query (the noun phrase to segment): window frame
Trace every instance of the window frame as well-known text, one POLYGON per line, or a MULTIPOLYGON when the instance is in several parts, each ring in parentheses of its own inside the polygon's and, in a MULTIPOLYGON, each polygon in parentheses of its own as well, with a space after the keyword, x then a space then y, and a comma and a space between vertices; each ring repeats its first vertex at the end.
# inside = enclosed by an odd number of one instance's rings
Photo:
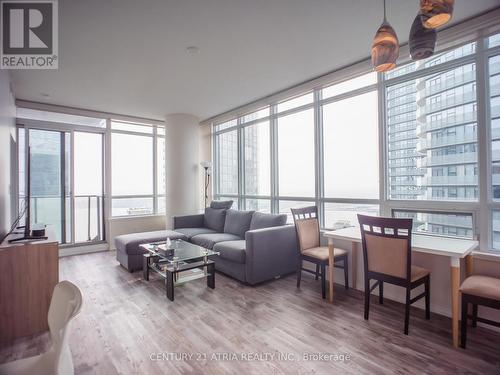
MULTIPOLYGON (((484 142, 485 122, 480 119, 481 108, 485 108, 487 104, 484 97, 480 92, 486 78, 480 68, 480 57, 483 52, 482 37, 456 44, 446 49, 446 51, 455 49, 473 42, 477 43, 475 53, 464 56, 438 64, 433 64, 415 71, 386 79, 383 73, 379 73, 379 92, 384 99, 379 105, 382 110, 382 122, 384 135, 383 140, 384 145, 383 161, 385 165, 383 177, 386 192, 382 201, 381 215, 392 216, 394 211, 420 211, 441 213, 472 214, 473 238, 484 238, 480 228, 481 215, 481 204, 484 200, 483 193, 485 183, 484 174, 488 173, 484 164, 484 142), (476 72, 475 81, 477 85, 476 91, 477 119, 477 151, 478 159, 477 164, 479 169, 478 180, 478 187, 479 195, 477 201, 404 200, 393 199, 389 198, 389 171, 388 167, 387 126, 387 106, 385 95, 387 87, 415 80, 423 77, 446 72, 470 64, 476 64, 476 72)), ((490 245, 487 250, 492 250, 490 245)))
POLYGON ((162 192, 158 192, 158 176, 157 174, 159 162, 157 154, 158 139, 166 139, 166 135, 160 134, 158 132, 159 125, 148 124, 128 122, 113 119, 109 119, 107 123, 107 132, 109 135, 109 154, 110 164, 112 164, 112 156, 111 147, 113 134, 121 134, 134 136, 147 137, 152 139, 152 176, 153 190, 152 194, 124 195, 113 195, 112 176, 112 168, 111 166, 109 175, 110 185, 110 189, 109 218, 124 218, 148 216, 152 216, 165 214, 165 212, 159 212, 159 199, 166 199, 166 191, 162 192), (151 198, 153 201, 153 213, 127 215, 113 215, 113 199, 126 199, 128 198, 151 198), (134 125, 149 126, 153 129, 151 133, 147 133, 123 130, 112 129, 111 124, 114 122, 127 123, 134 125))
MULTIPOLYGON (((279 214, 279 202, 309 202, 313 205, 317 205, 321 228, 325 228, 325 203, 354 204, 371 204, 378 205, 380 213, 382 190, 382 181, 379 177, 379 198, 371 199, 325 197, 324 190, 324 172, 323 129, 322 106, 378 90, 378 84, 373 84, 342 93, 322 100, 322 89, 338 82, 333 82, 318 87, 313 90, 313 102, 286 110, 278 113, 276 108, 279 104, 288 100, 289 98, 270 104, 270 115, 248 122, 243 122, 244 113, 230 120, 212 124, 212 143, 214 166, 214 199, 225 198, 233 198, 238 200, 238 209, 246 209, 246 199, 265 199, 271 201, 271 213, 279 214), (279 195, 278 135, 278 120, 283 117, 304 111, 313 109, 314 119, 314 141, 316 145, 314 149, 315 189, 314 197, 294 196, 279 195), (270 135, 271 195, 255 195, 247 194, 244 190, 245 185, 244 178, 245 165, 244 150, 244 128, 260 123, 268 120, 271 128, 270 135), (237 130, 238 144, 238 194, 228 194, 220 192, 219 177, 219 151, 218 136, 226 132, 233 131, 237 130), (218 130, 218 126, 232 120, 237 120, 236 125, 218 130)), ((379 176, 381 165, 379 156, 379 176)), ((302 95, 295 95, 289 99, 295 98, 302 95)), ((378 133, 380 138, 380 119, 378 133)), ((256 111, 263 108, 255 108, 256 111)), ((303 93, 308 94, 311 90, 303 93)))
MULTIPOLYGON (((226 114, 211 119, 213 139, 214 176, 217 176, 217 145, 215 141, 216 135, 229 129, 217 130, 217 124, 224 123, 230 120, 237 120, 232 130, 236 129, 238 133, 238 173, 239 185, 238 195, 219 194, 216 177, 213 190, 214 199, 229 196, 239 200, 239 209, 245 209, 245 199, 269 199, 271 203, 271 213, 279 213, 279 201, 307 201, 318 206, 320 224, 324 229, 326 203, 377 204, 381 216, 391 216, 394 211, 414 211, 472 215, 473 239, 479 239, 481 251, 498 253, 500 249, 493 249, 493 211, 500 210, 500 200, 494 201, 492 187, 491 126, 489 75, 489 58, 500 54, 500 45, 489 48, 487 44, 488 37, 499 33, 499 25, 497 20, 494 27, 486 26, 482 29, 469 30, 467 34, 459 33, 456 42, 446 43, 446 48, 435 53, 444 53, 475 41, 475 52, 437 64, 431 64, 418 70, 402 73, 390 78, 384 77, 383 73, 378 73, 377 83, 322 100, 321 89, 368 73, 366 65, 356 66, 354 70, 345 69, 306 83, 291 90, 293 94, 285 96, 290 90, 265 99, 266 105, 270 106, 270 116, 242 124, 241 120, 242 114, 236 113, 231 117, 226 114), (477 201, 403 200, 389 199, 389 180, 387 114, 386 88, 391 85, 409 81, 421 77, 445 72, 468 64, 475 64, 477 143, 477 161, 478 197, 477 201), (379 199, 349 199, 325 198, 324 193, 324 171, 322 105, 368 92, 377 89, 379 112, 378 116, 379 166, 379 199), (314 198, 308 197, 279 197, 278 183, 279 185, 277 147, 277 118, 310 108, 314 108, 315 148, 315 180, 316 190, 314 198), (245 194, 243 188, 244 175, 242 143, 243 137, 241 133, 244 126, 269 119, 271 130, 271 196, 254 196, 245 194), (310 92, 312 84, 314 97, 312 103, 277 113, 278 104, 310 92), (218 117, 225 120, 217 122, 218 117)), ((263 107, 261 100, 255 106, 249 105, 245 106, 245 113, 253 112, 263 107)), ((400 66, 410 62, 408 57, 400 66)))

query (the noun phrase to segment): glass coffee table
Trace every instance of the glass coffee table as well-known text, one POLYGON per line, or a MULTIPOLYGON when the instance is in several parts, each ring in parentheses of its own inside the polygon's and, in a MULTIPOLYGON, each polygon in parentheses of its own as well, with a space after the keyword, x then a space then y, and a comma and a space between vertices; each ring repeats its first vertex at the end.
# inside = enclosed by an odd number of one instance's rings
POLYGON ((174 286, 179 285, 194 280, 202 278, 207 278, 207 287, 215 289, 215 262, 207 258, 210 256, 219 255, 219 253, 182 240, 173 240, 167 245, 166 241, 151 243, 141 244, 140 247, 147 252, 143 254, 143 276, 145 280, 149 280, 149 275, 150 271, 154 271, 165 279, 166 293, 168 299, 174 301, 174 286))

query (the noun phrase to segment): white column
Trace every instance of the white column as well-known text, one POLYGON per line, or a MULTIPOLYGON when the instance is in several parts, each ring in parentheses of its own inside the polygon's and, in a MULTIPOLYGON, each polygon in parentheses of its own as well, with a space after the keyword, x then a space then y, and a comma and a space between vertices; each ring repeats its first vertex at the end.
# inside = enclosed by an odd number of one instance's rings
POLYGON ((172 217, 176 215, 194 214, 198 213, 199 209, 200 186, 199 179, 199 119, 195 116, 188 114, 170 114, 165 116, 166 132, 166 200, 167 229, 171 228, 172 217))

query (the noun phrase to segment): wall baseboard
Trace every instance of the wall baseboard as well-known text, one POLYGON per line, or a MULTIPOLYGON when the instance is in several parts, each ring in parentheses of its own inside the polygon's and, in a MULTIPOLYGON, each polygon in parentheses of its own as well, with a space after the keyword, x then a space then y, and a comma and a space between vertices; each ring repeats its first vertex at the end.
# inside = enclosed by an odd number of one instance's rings
POLYGON ((90 245, 84 246, 77 246, 73 247, 61 248, 59 250, 59 257, 63 257, 68 256, 86 254, 96 252, 108 251, 109 250, 109 246, 106 242, 101 244, 90 245))

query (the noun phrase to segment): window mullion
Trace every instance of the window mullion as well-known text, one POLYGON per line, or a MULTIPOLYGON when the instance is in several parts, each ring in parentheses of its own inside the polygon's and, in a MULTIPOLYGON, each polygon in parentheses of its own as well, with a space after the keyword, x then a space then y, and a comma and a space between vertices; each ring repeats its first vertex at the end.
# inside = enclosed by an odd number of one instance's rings
POLYGON ((319 221, 322 228, 325 226, 324 213, 324 204, 321 199, 324 197, 324 165, 323 142, 323 132, 322 113, 320 104, 321 98, 321 90, 314 90, 314 123, 315 151, 315 171, 316 169, 315 178, 316 182, 315 191, 315 198, 318 209, 319 221))
POLYGON ((270 112, 271 115, 270 120, 270 139, 271 145, 270 149, 271 165, 271 213, 278 213, 279 211, 278 201, 277 198, 279 194, 279 190, 278 151, 278 134, 276 110, 276 105, 270 105, 270 112))
POLYGON ((380 216, 391 216, 391 211, 387 204, 388 196, 387 188, 388 186, 388 165, 387 160, 388 156, 387 151, 387 125, 386 106, 385 83, 384 73, 377 73, 378 78, 377 82, 378 102, 378 120, 379 124, 378 128, 379 132, 379 184, 380 216))
POLYGON ((244 130, 241 124, 243 118, 239 117, 237 120, 238 124, 237 129, 237 134, 238 144, 237 148, 238 152, 238 195, 239 209, 246 209, 246 202, 244 197, 245 191, 245 139, 244 130))
POLYGON ((491 152, 490 147, 491 143, 490 136, 489 105, 488 84, 489 79, 487 66, 488 62, 484 48, 485 41, 482 39, 477 42, 476 76, 477 106, 477 117, 478 165, 479 199, 480 206, 476 218, 476 233, 479 234, 480 249, 492 249, 492 230, 491 213, 489 203, 492 199, 491 188, 492 184, 491 175, 491 152))
POLYGON ((153 155, 153 206, 153 212, 158 215, 158 197, 157 184, 158 178, 157 174, 158 170, 157 149, 157 128, 155 125, 153 128, 153 145, 152 149, 153 155))

